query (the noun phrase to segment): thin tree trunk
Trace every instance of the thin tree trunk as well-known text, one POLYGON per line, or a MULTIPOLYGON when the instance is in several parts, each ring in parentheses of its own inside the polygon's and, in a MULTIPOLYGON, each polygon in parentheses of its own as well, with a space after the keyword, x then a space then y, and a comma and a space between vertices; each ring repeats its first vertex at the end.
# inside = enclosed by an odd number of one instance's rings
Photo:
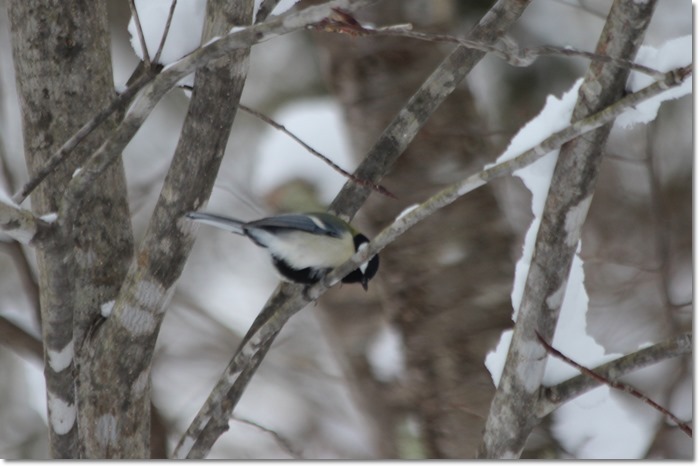
MULTIPOLYGON (((79 365, 85 331, 99 315, 100 305, 116 296, 132 254, 133 246, 123 168, 120 160, 102 174, 98 184, 85 195, 75 224, 54 231, 55 238, 45 247, 37 251, 49 420, 51 455, 58 458, 74 458, 78 456, 77 404, 75 398, 75 367, 79 365)), ((49 156, 97 111, 105 107, 114 95, 105 2, 17 0, 8 1, 17 84, 21 106, 25 152, 30 176, 38 170, 49 156)), ((74 172, 115 126, 112 120, 99 128, 74 150, 69 160, 54 171, 31 196, 33 211, 38 214, 57 213, 65 189, 74 172)))

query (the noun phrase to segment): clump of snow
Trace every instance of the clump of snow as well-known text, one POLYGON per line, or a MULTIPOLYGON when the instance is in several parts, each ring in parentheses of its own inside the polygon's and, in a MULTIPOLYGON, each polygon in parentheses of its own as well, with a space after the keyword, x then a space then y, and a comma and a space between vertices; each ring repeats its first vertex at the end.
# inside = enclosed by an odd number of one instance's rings
POLYGON ((414 204, 409 206, 403 210, 401 212, 396 218, 396 220, 398 220, 404 217, 419 207, 419 205, 418 204, 414 204))
MULTIPOLYGON (((611 397, 609 388, 599 388, 569 402, 554 412, 553 433, 568 451, 581 458, 638 458, 646 452, 651 442, 659 416, 651 410, 641 410, 638 405, 624 404, 616 397, 611 397)), ((566 355, 587 367, 593 367, 621 356, 616 354, 607 354, 586 332, 586 314, 588 307, 588 298, 584 285, 583 263, 579 256, 580 241, 564 294, 560 317, 552 345, 566 355)), ((538 231, 558 152, 554 151, 515 173, 532 193, 532 208, 534 219, 525 237, 522 256, 516 266, 512 299, 515 321, 521 301, 538 231)), ((522 128, 498 162, 510 159, 537 145, 551 134, 564 128, 569 124, 582 80, 578 80, 560 100, 550 95, 541 113, 522 128)), ((691 62, 691 37, 687 36, 667 42, 659 50, 643 46, 637 57, 638 62, 664 72, 691 62)), ((617 123, 624 126, 648 122, 654 119, 661 101, 686 95, 692 89, 689 78, 682 86, 664 93, 654 100, 631 109, 618 119, 617 123)), ((497 386, 501 376, 512 336, 511 330, 504 332, 495 351, 487 356, 485 363, 497 386)), ((543 382, 546 386, 555 384, 578 374, 577 370, 560 360, 548 357, 543 382)), ((652 83, 653 79, 646 75, 634 72, 628 84, 629 91, 636 91, 652 83)), ((562 299, 550 297, 553 306, 562 299)), ((580 217, 584 213, 576 211, 575 216, 580 217)))
POLYGON ((382 382, 388 382, 399 378, 403 375, 405 368, 405 360, 403 350, 403 342, 400 332, 394 327, 387 324, 382 326, 367 350, 367 357, 371 367, 372 372, 377 379, 382 382))
MULTIPOLYGON (((669 40, 658 48, 642 46, 637 55, 635 62, 663 72, 669 71, 692 63, 692 36, 688 35, 669 40)), ((616 119, 616 124, 626 127, 641 123, 647 123, 655 119, 662 102, 682 97, 692 92, 692 80, 689 76, 680 86, 668 90, 647 101, 640 104, 628 110, 616 119)), ((628 79, 627 90, 631 92, 635 92, 654 83, 654 78, 646 74, 634 70, 628 79)))
POLYGON ((48 223, 53 223, 57 220, 58 216, 59 215, 55 212, 51 212, 53 213, 48 213, 41 216, 40 219, 48 223))
POLYGON ((100 312, 101 316, 107 318, 111 315, 115 302, 116 301, 112 300, 101 304, 100 308, 100 312))

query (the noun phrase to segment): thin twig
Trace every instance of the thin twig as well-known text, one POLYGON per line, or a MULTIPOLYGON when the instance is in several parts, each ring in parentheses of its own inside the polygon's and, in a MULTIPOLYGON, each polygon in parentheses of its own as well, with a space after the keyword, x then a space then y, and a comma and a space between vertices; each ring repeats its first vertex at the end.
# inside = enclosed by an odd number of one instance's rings
POLYGON ((627 393, 643 402, 668 417, 675 422, 682 431, 692 438, 692 430, 690 426, 682 421, 668 410, 651 399, 629 384, 611 380, 600 374, 580 364, 568 357, 552 346, 540 335, 538 331, 535 331, 536 336, 547 352, 579 370, 583 374, 603 384, 627 393))
POLYGON ((274 9, 281 0, 263 0, 260 4, 254 20, 255 24, 265 20, 274 9))
POLYGON ((497 56, 512 66, 521 67, 529 66, 541 56, 554 55, 581 57, 594 61, 614 64, 646 74, 657 80, 663 79, 664 73, 632 61, 575 49, 570 47, 544 46, 529 48, 519 48, 513 41, 502 39, 498 44, 493 45, 445 34, 437 34, 415 31, 403 26, 397 27, 392 26, 375 28, 362 25, 346 12, 337 9, 333 17, 314 26, 314 28, 322 31, 359 36, 384 36, 403 37, 430 42, 459 44, 464 47, 474 49, 497 56))
POLYGON ((304 148, 327 164, 337 172, 349 179, 358 184, 372 189, 385 196, 395 199, 397 197, 381 185, 374 183, 369 180, 361 179, 348 172, 339 166, 330 159, 313 148, 283 126, 269 117, 256 110, 250 108, 242 104, 238 104, 240 109, 254 116, 290 137, 304 148))
POLYGON ((155 63, 159 63, 160 57, 164 47, 169 31, 177 2, 177 0, 172 0, 162 37, 153 61, 155 63))
POLYGON ((270 434, 281 447, 293 458, 298 460, 303 459, 302 455, 295 449, 290 441, 281 435, 276 431, 266 427, 258 423, 241 417, 233 416, 232 418, 237 421, 254 427, 266 433, 270 434))
POLYGON ((138 37, 143 53, 143 60, 147 68, 151 67, 151 62, 145 39, 139 16, 137 9, 135 5, 135 0, 129 0, 129 5, 132 15, 134 19, 138 37))
POLYGON ((271 298, 258 316, 214 389, 186 432, 181 438, 173 454, 175 458, 198 457, 207 452, 201 445, 210 445, 226 428, 224 424, 237 404, 247 383, 272 342, 289 318, 308 303, 317 299, 329 288, 392 242, 411 227, 443 207, 490 181, 518 170, 534 162, 570 140, 610 122, 626 110, 671 88, 680 85, 692 71, 692 65, 666 73, 665 79, 624 97, 600 112, 573 124, 547 138, 535 147, 510 160, 493 165, 440 191, 412 211, 396 220, 372 240, 366 249, 362 249, 349 260, 329 273, 325 278, 314 285, 303 289, 296 284, 284 284, 271 298))

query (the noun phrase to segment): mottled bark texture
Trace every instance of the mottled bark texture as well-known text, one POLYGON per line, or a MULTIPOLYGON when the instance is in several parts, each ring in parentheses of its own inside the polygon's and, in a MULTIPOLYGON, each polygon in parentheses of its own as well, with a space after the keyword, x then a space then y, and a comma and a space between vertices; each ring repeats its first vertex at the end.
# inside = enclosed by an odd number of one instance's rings
MULTIPOLYGON (((492 403, 479 456, 487 458, 518 458, 531 431, 540 420, 535 412, 540 394, 539 388, 546 361, 546 351, 538 342, 535 333, 539 332, 545 340, 551 342, 559 314, 573 258, 593 194, 604 147, 612 123, 563 145, 554 173, 541 224, 537 236, 534 253, 507 360, 497 393, 492 403)), ((596 53, 632 60, 642 41, 653 12, 655 1, 618 0, 614 2, 597 45, 596 53)), ((592 62, 579 92, 579 98, 572 117, 575 121, 601 110, 623 96, 629 70, 610 64, 592 62)))
MULTIPOLYGON (((502 218, 491 187, 486 187, 437 212, 382 252, 382 271, 375 283, 382 290, 370 300, 332 302, 331 321, 351 361, 354 375, 369 410, 376 422, 381 457, 403 456, 397 435, 409 418, 418 421, 423 456, 430 458, 470 458, 474 456, 494 389, 482 361, 502 330, 510 325, 509 294, 513 265, 510 253, 513 239, 510 230, 502 218), (403 340, 407 366, 405 381, 381 382, 374 379, 366 359, 366 350, 383 319, 397 327, 403 340)), ((484 53, 459 47, 451 52, 443 46, 397 38, 352 38, 325 35, 317 37, 329 86, 342 103, 357 155, 370 152, 357 173, 375 180, 387 174, 382 182, 399 200, 373 196, 368 202, 362 218, 376 230, 389 224, 407 206, 422 201, 446 185, 479 169, 492 153, 484 136, 486 131, 467 86, 457 86, 484 53)), ((448 31, 458 17, 455 2, 441 1, 419 9, 421 2, 383 3, 360 18, 380 25, 413 22, 419 30, 448 31)), ((498 2, 470 34, 468 38, 492 43, 516 21, 528 2, 498 2)), ((336 201, 333 206, 359 206, 368 194, 362 186, 346 187, 351 195, 336 201)))
MULTIPOLYGON (((133 245, 122 164, 118 161, 100 175, 99 182, 84 194, 81 209, 73 224, 65 226, 51 241, 37 251, 49 418, 51 457, 78 457, 78 440, 77 410, 74 382, 75 365, 82 363, 81 352, 85 330, 99 314, 100 304, 113 299, 117 293, 132 254, 133 245)), ((16 76, 21 106, 25 152, 30 176, 94 113, 108 105, 114 94, 105 1, 86 2, 77 0, 65 1, 12 0, 8 2, 16 76)), ((57 211, 64 191, 74 172, 94 150, 114 126, 114 121, 104 124, 77 147, 68 161, 55 169, 45 182, 32 194, 32 210, 39 215, 57 211)))
MULTIPOLYGON (((150 371, 153 352, 159 328, 176 280, 180 274, 194 239, 193 231, 181 217, 185 212, 199 208, 209 196, 222 158, 246 75, 248 50, 242 49, 199 70, 196 75, 193 95, 177 148, 144 240, 130 266, 129 273, 112 315, 98 331, 91 351, 92 363, 79 395, 86 407, 81 412, 81 423, 86 426, 89 437, 85 439, 85 456, 92 458, 148 458, 149 450, 150 371)), ((228 32, 234 26, 251 24, 252 2, 229 2, 218 0, 208 2, 203 41, 228 32)))

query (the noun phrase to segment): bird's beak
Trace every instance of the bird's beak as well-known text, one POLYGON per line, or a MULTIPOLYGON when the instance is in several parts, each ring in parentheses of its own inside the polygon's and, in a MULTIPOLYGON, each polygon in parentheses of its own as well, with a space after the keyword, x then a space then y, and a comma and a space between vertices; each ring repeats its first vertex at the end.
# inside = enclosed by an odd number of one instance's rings
POLYGON ((363 277, 360 282, 364 290, 367 291, 368 289, 368 279, 365 277, 363 277))

